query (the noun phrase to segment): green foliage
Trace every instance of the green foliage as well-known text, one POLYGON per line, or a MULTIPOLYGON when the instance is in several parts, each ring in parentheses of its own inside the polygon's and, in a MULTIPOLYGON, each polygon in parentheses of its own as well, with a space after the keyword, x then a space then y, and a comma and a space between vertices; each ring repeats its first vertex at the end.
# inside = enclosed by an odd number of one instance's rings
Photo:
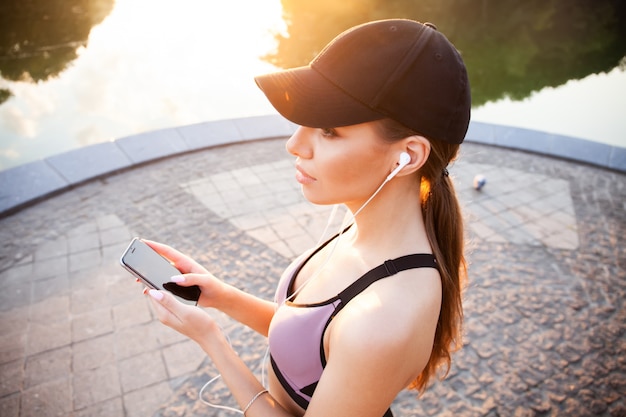
POLYGON ((0 89, 0 104, 4 103, 6 101, 13 95, 11 91, 7 89, 0 89))
POLYGON ((608 71, 615 67, 626 54, 626 2, 618 0, 348 0, 282 0, 288 35, 276 35, 277 47, 275 52, 266 56, 266 60, 282 68, 305 65, 338 33, 357 24, 384 18, 407 18, 434 23, 452 41, 462 54, 467 66, 472 87, 473 102, 475 106, 507 96, 517 99, 525 98, 532 92, 547 86, 557 86, 571 79, 582 78, 593 73, 608 71))
POLYGON ((12 80, 42 81, 59 74, 72 61, 77 57, 76 51, 79 46, 86 44, 91 28, 102 21, 110 12, 114 4, 114 0, 3 0, 0 5, 0 72, 5 79, 12 80))

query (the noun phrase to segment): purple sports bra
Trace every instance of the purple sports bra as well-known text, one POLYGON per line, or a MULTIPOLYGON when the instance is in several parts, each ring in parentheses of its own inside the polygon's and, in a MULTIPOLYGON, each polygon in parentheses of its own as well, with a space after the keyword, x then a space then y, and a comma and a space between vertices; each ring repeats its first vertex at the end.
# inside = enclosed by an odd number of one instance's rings
MULTIPOLYGON (((336 296, 322 302, 313 304, 298 304, 287 299, 294 293, 293 284, 299 272, 310 259, 332 240, 332 238, 307 256, 303 256, 283 273, 277 288, 275 299, 278 306, 270 325, 268 336, 271 364, 280 383, 293 400, 305 410, 307 407, 326 364, 323 342, 324 334, 331 320, 349 301, 375 282, 383 278, 391 276, 403 270, 424 267, 437 268, 435 257, 431 254, 413 254, 387 261, 366 273, 336 296)), ((390 411, 384 416, 392 415, 390 411)))

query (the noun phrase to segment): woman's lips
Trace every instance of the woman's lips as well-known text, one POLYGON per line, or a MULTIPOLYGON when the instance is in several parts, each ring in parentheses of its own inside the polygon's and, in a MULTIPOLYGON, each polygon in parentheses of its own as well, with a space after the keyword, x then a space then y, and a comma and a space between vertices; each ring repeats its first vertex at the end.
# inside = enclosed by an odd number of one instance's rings
POLYGON ((303 185, 310 184, 316 181, 316 179, 311 176, 299 166, 296 166, 297 171, 296 172, 296 179, 299 183, 303 185))

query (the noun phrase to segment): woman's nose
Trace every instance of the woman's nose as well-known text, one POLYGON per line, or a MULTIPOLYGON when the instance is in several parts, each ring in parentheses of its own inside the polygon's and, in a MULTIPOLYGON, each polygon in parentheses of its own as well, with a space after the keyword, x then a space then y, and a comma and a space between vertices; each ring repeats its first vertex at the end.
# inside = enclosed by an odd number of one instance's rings
POLYGON ((289 153, 293 155, 304 159, 308 159, 312 154, 309 144, 308 139, 310 132, 313 129, 300 126, 302 127, 297 128, 296 132, 287 140, 286 145, 286 149, 289 153))

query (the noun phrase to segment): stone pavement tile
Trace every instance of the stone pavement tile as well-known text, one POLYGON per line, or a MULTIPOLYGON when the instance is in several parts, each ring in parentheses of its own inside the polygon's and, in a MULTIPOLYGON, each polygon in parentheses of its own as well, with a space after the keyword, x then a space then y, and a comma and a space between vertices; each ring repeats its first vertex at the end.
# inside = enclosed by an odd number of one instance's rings
POLYGON ((247 231, 248 234, 256 239, 269 245, 274 242, 279 241, 280 239, 276 232, 272 227, 268 225, 263 225, 265 226, 255 228, 247 231))
POLYGON ((289 247, 287 243, 279 240, 274 241, 266 243, 272 248, 272 250, 278 253, 282 256, 287 258, 292 257, 294 257, 295 252, 294 252, 292 248, 289 247))
POLYGON ((143 288, 142 284, 136 282, 135 278, 128 272, 121 267, 117 261, 103 268, 96 279, 106 282, 107 287, 106 294, 106 298, 109 304, 113 306, 131 301, 137 301, 143 297, 142 292, 143 288))
POLYGON ((117 397, 112 399, 103 401, 75 412, 73 414, 74 417, 110 417, 125 416, 124 409, 121 397, 117 397))
POLYGON ((73 253, 82 252, 91 249, 98 249, 100 246, 100 236, 97 229, 92 232, 80 234, 73 234, 69 235, 68 239, 68 243, 69 253, 73 253))
POLYGON ((44 323, 31 322, 27 333, 26 354, 31 355, 60 347, 67 345, 71 342, 71 323, 69 319, 54 322, 44 323))
POLYGON ((307 234, 299 234, 299 235, 284 239, 286 245, 291 251, 294 255, 292 256, 296 256, 301 253, 316 245, 316 240, 307 234))
POLYGON ((52 296, 30 305, 29 314, 28 316, 30 321, 41 323, 48 323, 52 321, 59 321, 66 320, 70 314, 70 299, 69 295, 61 295, 57 296, 52 296))
POLYGON ((120 377, 120 381, 122 390, 125 394, 135 390, 159 383, 167 381, 167 374, 160 351, 151 351, 134 356, 118 362, 118 366, 120 377))
POLYGON ((109 333, 113 331, 113 324, 112 313, 110 307, 106 307, 99 309, 73 316, 72 321, 72 342, 76 343, 77 342, 109 333))
POLYGON ((67 377, 36 386, 23 392, 21 400, 21 415, 26 416, 50 417, 63 416, 69 414, 72 410, 72 400, 69 374, 67 377))
POLYGON ((78 410, 92 406, 103 401, 121 396, 120 378, 117 367, 115 363, 107 363, 95 369, 91 369, 79 372, 74 372, 72 380, 73 384, 73 389, 74 409, 78 410))
MULTIPOLYGON (((466 226, 470 232, 470 234, 479 240, 485 240, 483 241, 491 240, 498 237, 497 233, 492 229, 484 223, 474 222, 469 222, 466 226)), ((500 237, 501 241, 504 242, 504 238, 500 237)))
POLYGON ((578 235, 568 230, 567 229, 564 233, 560 233, 551 235, 547 237, 542 240, 548 247, 560 248, 566 250, 574 250, 578 248, 579 244, 578 235))
POLYGON ((151 313, 149 302, 146 298, 140 295, 138 290, 137 295, 135 299, 124 302, 113 307, 113 313, 114 325, 116 330, 122 329, 133 326, 144 324, 149 322, 153 319, 151 313))
MULTIPOLYGON (((12 285, 32 281, 33 277, 33 265, 32 256, 27 256, 21 260, 18 264, 12 265, 11 267, 0 272, 0 282, 2 282, 3 286, 12 285)), ((0 309, 3 310, 9 309, 1 305, 0 309)))
POLYGON ((110 307, 110 304, 106 292, 107 287, 106 282, 94 278, 90 272, 86 274, 70 278, 72 283, 73 290, 70 294, 70 312, 74 315, 80 315, 91 311, 95 309, 100 309, 110 307))
POLYGON ((68 238, 80 237, 80 236, 89 234, 94 233, 98 230, 98 224, 96 220, 92 220, 94 221, 83 222, 75 226, 66 232, 68 238))
POLYGON ((238 228, 244 230, 250 230, 261 227, 266 225, 267 221, 265 217, 262 213, 259 212, 255 213, 251 213, 248 215, 244 215, 230 218, 231 223, 238 228))
POLYGON ((172 395, 173 391, 166 382, 161 382, 156 384, 124 394, 124 402, 126 417, 142 417, 151 416, 160 405, 168 398, 172 395))
MULTIPOLYGON (((544 245, 564 249, 573 249, 577 247, 576 233, 577 229, 570 189, 567 181, 535 173, 529 173, 508 168, 490 172, 487 185, 479 192, 462 186, 458 187, 463 210, 467 218, 467 227, 476 236, 489 242, 507 242, 523 245, 544 245), (563 229, 571 230, 571 236, 563 236, 563 229), (558 217, 559 222, 553 221, 558 217)), ((466 174, 470 170, 488 169, 485 165, 466 163, 457 167, 466 174)))
POLYGON ((3 335, 0 339, 0 365, 23 357, 25 351, 26 329, 18 333, 0 333, 3 335))
POLYGON ((68 257, 63 256, 58 257, 46 259, 39 261, 36 260, 33 265, 33 279, 37 280, 59 276, 65 274, 69 271, 68 264, 68 257))
POLYGON ((119 360, 150 352, 157 351, 161 346, 158 339, 158 333, 155 332, 155 328, 148 323, 143 325, 128 327, 118 330, 114 333, 116 350, 116 358, 119 360))
POLYGON ((81 342, 72 344, 72 368, 73 372, 82 372, 97 368, 107 364, 115 362, 116 358, 116 340, 114 334, 109 334, 98 337, 91 338, 81 342))
POLYGON ((524 219, 521 214, 520 214, 515 211, 509 210, 504 210, 497 213, 496 216, 500 219, 504 221, 510 227, 516 227, 524 223, 524 219))
POLYGON ((183 341, 188 340, 188 338, 180 333, 170 328, 155 320, 148 324, 152 329, 153 333, 155 334, 160 346, 165 347, 183 341))
POLYGON ((249 167, 243 167, 230 171, 230 173, 236 182, 236 189, 244 188, 250 186, 257 187, 263 183, 262 179, 260 178, 254 170, 249 167))
POLYGON ((118 264, 122 253, 127 247, 134 236, 128 231, 127 233, 129 237, 121 242, 104 246, 101 248, 102 252, 102 259, 103 265, 115 265, 116 268, 119 268, 118 264))
POLYGON ((70 288, 70 280, 67 274, 65 272, 64 274, 40 280, 37 280, 32 283, 32 292, 31 303, 37 303, 52 296, 67 294, 70 288))
POLYGON ((21 395, 18 393, 12 395, 0 397, 0 415, 3 417, 19 417, 19 410, 21 395))
POLYGON ((21 358, 14 361, 0 364, 0 397, 15 393, 20 392, 23 386, 24 376, 23 361, 21 358))
MULTIPOLYGON (((292 257, 296 254, 289 244, 303 244, 299 237, 303 234, 301 217, 292 214, 291 206, 301 206, 304 201, 296 181, 285 179, 293 176, 293 164, 291 160, 286 159, 275 163, 259 164, 213 175, 207 178, 183 184, 182 187, 194 196, 207 207, 220 216, 229 220, 232 224, 248 233, 256 239, 261 241, 286 257, 292 257)), ((308 203, 308 214, 312 211, 313 206, 308 203)))
POLYGON ((101 215, 96 218, 96 222, 98 229, 102 231, 105 230, 115 228, 125 227, 124 222, 115 214, 107 214, 105 215, 101 215))
POLYGON ((525 225, 500 231, 494 235, 486 239, 488 242, 499 242, 503 243, 507 242, 519 245, 536 245, 542 240, 542 236, 536 233, 532 227, 528 227, 525 225))
POLYGON ((206 358, 206 353, 194 342, 190 340, 187 340, 164 348, 163 347, 162 352, 169 378, 175 378, 197 371, 201 364, 206 358))
POLYGON ((28 322, 28 305, 6 311, 0 312, 0 338, 0 364, 12 361, 19 358, 23 357, 25 350, 26 337, 28 322))
POLYGON ((40 261, 53 258, 63 257, 67 255, 68 251, 68 246, 66 236, 62 236, 53 241, 48 241, 44 242, 38 246, 36 251, 34 255, 35 260, 40 261))
POLYGON ((69 272, 75 272, 96 267, 100 265, 102 260, 101 253, 99 247, 94 249, 90 249, 78 252, 73 252, 69 254, 69 272))
POLYGON ((37 385, 61 379, 67 378, 70 374, 72 370, 72 351, 69 345, 58 349, 46 351, 39 354, 30 356, 26 359, 25 368, 25 372, 24 389, 28 389, 37 385))
POLYGON ((276 219, 272 223, 272 228, 276 233, 278 237, 282 240, 286 240, 291 238, 296 237, 306 232, 302 229, 299 223, 293 218, 287 214, 283 216, 276 219))
POLYGON ((125 243, 126 245, 130 242, 133 237, 127 227, 122 226, 120 227, 111 228, 100 231, 99 236, 101 246, 108 246, 115 245, 121 243, 125 243))

